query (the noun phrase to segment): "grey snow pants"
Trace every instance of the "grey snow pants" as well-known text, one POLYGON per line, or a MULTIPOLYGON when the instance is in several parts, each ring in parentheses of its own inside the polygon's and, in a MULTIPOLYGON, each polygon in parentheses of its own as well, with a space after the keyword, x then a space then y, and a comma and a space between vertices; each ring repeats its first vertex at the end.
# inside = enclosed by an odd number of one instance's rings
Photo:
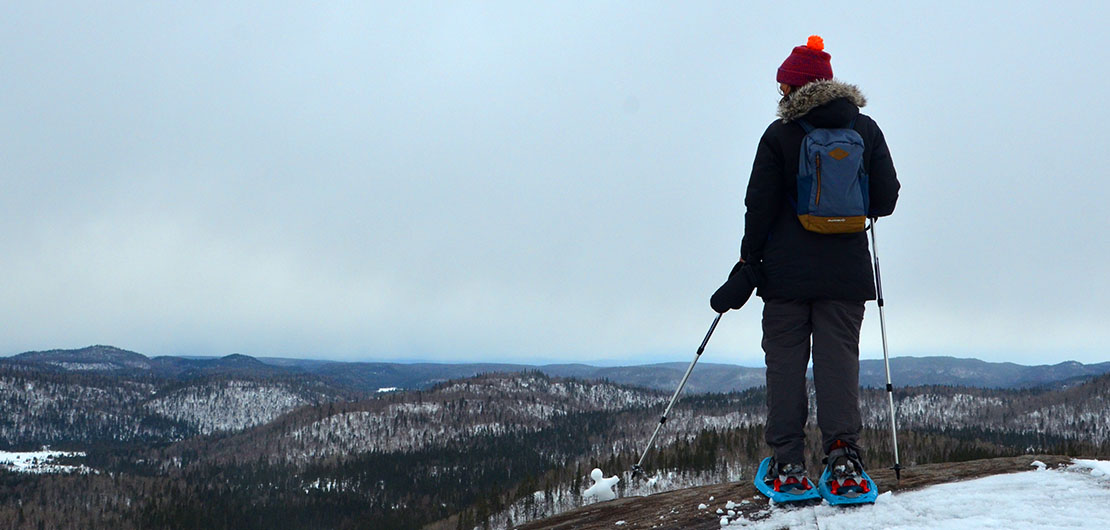
POLYGON ((856 449, 862 424, 859 408, 859 340, 864 311, 864 301, 764 299, 762 347, 765 353, 768 414, 764 438, 773 451, 777 463, 804 462, 805 435, 804 430, 808 415, 808 393, 806 389, 806 374, 811 352, 811 336, 818 425, 821 431, 822 447, 827 455, 835 440, 842 440, 856 449))

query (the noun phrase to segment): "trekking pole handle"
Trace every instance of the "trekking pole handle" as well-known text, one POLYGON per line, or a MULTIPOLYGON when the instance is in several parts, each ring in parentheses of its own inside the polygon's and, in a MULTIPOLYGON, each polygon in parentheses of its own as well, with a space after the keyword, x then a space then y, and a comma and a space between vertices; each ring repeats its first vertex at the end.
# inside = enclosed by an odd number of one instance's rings
POLYGON ((879 257, 878 255, 875 229, 877 218, 872 218, 870 227, 871 233, 872 250, 873 254, 874 264, 876 279, 876 290, 878 307, 882 308, 885 304, 882 289, 880 267, 879 257))

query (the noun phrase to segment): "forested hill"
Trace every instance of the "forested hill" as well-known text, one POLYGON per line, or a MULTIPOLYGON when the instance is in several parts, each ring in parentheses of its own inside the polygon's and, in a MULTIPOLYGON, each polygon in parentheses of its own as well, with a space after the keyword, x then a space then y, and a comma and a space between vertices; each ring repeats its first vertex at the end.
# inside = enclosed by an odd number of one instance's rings
MULTIPOLYGON (((199 376, 177 382, 100 373, 38 370, 25 366, 0 368, 1 448, 34 447, 43 442, 88 454, 73 461, 93 471, 84 474, 29 475, 0 470, 0 528, 74 527, 151 528, 419 528, 432 523, 441 528, 510 527, 581 506, 592 467, 623 475, 620 495, 629 496, 744 480, 765 453, 762 430, 765 398, 762 388, 724 394, 688 394, 678 401, 646 462, 648 481, 630 481, 627 472, 652 432, 671 393, 610 383, 550 377, 537 371, 514 374, 492 374, 441 383, 429 389, 356 395, 338 393, 320 378, 298 374, 265 377, 199 376)), ((895 394, 899 417, 902 463, 907 466, 1040 452, 1071 456, 1110 454, 1110 374, 1064 388, 996 389, 944 386, 900 387, 895 394)), ((885 390, 866 389, 863 394, 865 460, 878 468, 888 466, 891 453, 885 390)))

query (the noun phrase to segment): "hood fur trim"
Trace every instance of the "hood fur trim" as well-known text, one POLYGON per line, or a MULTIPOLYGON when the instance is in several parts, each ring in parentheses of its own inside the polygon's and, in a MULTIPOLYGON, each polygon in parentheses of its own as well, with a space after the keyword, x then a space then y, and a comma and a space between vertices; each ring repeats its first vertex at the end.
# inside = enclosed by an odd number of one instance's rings
POLYGON ((801 117, 817 107, 839 98, 848 98, 850 102, 861 108, 866 105, 866 99, 857 86, 841 82, 835 79, 813 81, 801 87, 787 99, 779 104, 777 115, 786 123, 801 117))

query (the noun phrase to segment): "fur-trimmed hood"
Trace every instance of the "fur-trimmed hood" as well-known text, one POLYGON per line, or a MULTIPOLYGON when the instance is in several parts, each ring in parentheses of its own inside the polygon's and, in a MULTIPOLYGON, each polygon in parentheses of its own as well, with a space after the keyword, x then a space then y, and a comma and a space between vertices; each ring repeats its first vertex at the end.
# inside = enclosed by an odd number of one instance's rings
POLYGON ((815 108, 840 98, 846 98, 857 107, 865 107, 866 99, 858 87, 834 79, 813 81, 799 88, 786 99, 779 104, 777 115, 786 123, 797 119, 805 115, 815 108))

